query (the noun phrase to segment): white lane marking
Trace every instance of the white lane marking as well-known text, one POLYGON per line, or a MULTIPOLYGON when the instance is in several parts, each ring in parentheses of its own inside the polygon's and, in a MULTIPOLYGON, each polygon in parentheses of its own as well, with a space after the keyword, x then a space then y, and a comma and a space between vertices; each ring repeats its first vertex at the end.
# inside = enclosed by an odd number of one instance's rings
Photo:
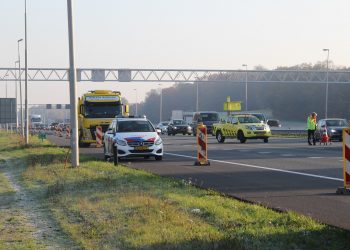
MULTIPOLYGON (((227 164, 248 167, 252 168, 261 169, 279 172, 305 176, 317 178, 324 179, 339 181, 343 182, 343 179, 325 176, 305 173, 287 170, 278 169, 266 167, 255 165, 241 163, 235 162, 231 162, 218 160, 212 159, 207 159, 210 161, 227 164)), ((178 154, 170 153, 165 153, 163 154, 170 155, 180 157, 188 158, 193 159, 197 159, 196 157, 178 154)))
POLYGON ((281 156, 286 157, 292 157, 296 155, 291 154, 281 154, 281 156))
POLYGON ((306 158, 313 159, 321 159, 326 157, 312 156, 314 157, 308 157, 306 158))
POLYGON ((270 154, 272 152, 257 152, 260 154, 270 154))

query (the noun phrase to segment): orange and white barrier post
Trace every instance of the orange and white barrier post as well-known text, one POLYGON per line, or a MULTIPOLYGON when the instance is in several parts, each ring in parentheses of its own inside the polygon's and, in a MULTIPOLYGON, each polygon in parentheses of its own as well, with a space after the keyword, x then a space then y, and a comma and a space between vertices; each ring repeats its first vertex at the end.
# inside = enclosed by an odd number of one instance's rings
POLYGON ((97 147, 101 147, 103 144, 102 140, 103 136, 103 134, 102 127, 100 126, 96 126, 96 129, 95 133, 96 137, 96 141, 97 147))
POLYGON ((344 177, 343 187, 340 187, 338 188, 336 193, 339 194, 345 194, 350 195, 350 148, 350 127, 346 129, 343 129, 343 179, 344 177))
POLYGON ((70 139, 71 137, 71 131, 70 126, 67 126, 66 129, 66 139, 70 139))
POLYGON ((207 134, 207 128, 203 123, 199 123, 197 127, 197 160, 196 160, 194 165, 197 166, 211 165, 210 164, 210 162, 208 160, 208 153, 207 134))

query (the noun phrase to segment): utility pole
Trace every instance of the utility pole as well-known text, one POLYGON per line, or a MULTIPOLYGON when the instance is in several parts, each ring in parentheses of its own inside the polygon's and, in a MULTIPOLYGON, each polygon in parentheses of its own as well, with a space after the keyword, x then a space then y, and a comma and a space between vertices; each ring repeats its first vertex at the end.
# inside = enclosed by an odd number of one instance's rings
POLYGON ((77 108, 77 101, 76 94, 77 90, 76 81, 76 71, 74 57, 74 33, 73 24, 72 11, 73 13, 72 4, 72 0, 67 0, 68 22, 69 49, 69 58, 70 64, 69 71, 70 93, 70 118, 72 127, 70 145, 71 143, 72 156, 71 163, 73 167, 79 167, 79 154, 78 135, 78 131, 77 108))

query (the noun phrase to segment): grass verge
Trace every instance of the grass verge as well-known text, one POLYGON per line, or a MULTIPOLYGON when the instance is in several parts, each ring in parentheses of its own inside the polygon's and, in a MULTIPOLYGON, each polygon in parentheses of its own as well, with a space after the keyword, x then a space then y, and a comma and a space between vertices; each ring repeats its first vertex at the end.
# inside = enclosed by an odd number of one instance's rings
POLYGON ((318 223, 307 217, 290 212, 286 213, 279 213, 263 207, 244 203, 221 195, 213 191, 198 189, 186 182, 159 177, 143 171, 135 170, 122 166, 114 167, 113 164, 100 161, 94 161, 85 156, 81 158, 80 168, 63 168, 66 150, 34 140, 30 147, 22 147, 16 137, 0 133, 0 152, 7 157, 27 162, 22 172, 22 181, 48 208, 64 232, 80 246, 87 249, 347 249, 350 244, 350 232, 318 223))
MULTIPOLYGON (((25 213, 18 204, 19 197, 16 190, 9 179, 2 171, 3 167, 6 165, 6 161, 4 158, 0 158, 0 249, 43 249, 43 245, 37 240, 32 237, 35 230, 29 221, 25 213)), ((1 154, 0 156, 2 157, 5 155, 1 154)))

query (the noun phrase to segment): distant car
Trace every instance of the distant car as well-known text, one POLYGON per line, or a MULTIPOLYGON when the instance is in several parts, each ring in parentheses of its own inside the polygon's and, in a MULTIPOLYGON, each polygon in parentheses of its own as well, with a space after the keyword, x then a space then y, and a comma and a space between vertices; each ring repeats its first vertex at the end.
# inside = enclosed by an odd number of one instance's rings
POLYGON ((345 119, 337 118, 329 118, 327 119, 322 119, 318 121, 317 126, 315 133, 316 140, 320 140, 323 131, 326 130, 329 137, 331 141, 336 141, 334 140, 342 141, 342 129, 344 128, 348 128, 348 125, 346 120, 345 119))
POLYGON ((137 118, 126 117, 122 118, 115 118, 110 125, 104 136, 104 154, 106 159, 108 158, 137 157, 145 157, 143 158, 155 157, 155 160, 162 160, 163 154, 163 144, 162 140, 158 134, 158 132, 153 126, 149 120, 145 118, 137 118))
POLYGON ((213 125, 214 123, 218 123, 220 121, 219 114, 218 112, 212 111, 201 111, 199 112, 195 112, 193 116, 193 120, 191 125, 192 127, 193 135, 196 136, 197 129, 198 123, 203 123, 207 128, 207 133, 213 135, 212 130, 213 132, 213 125))
POLYGON ((182 120, 174 119, 175 120, 171 120, 168 126, 167 130, 167 134, 170 135, 182 134, 185 135, 187 134, 190 135, 192 134, 192 128, 186 121, 182 120))
POLYGON ((66 131, 67 124, 63 123, 59 123, 56 127, 62 131, 66 131))
POLYGON ((163 134, 167 133, 167 129, 168 127, 169 121, 161 121, 163 122, 158 123, 156 127, 158 129, 160 129, 162 134, 163 134))
POLYGON ((267 123, 270 127, 280 127, 282 126, 279 120, 273 119, 269 119, 268 118, 267 123))

